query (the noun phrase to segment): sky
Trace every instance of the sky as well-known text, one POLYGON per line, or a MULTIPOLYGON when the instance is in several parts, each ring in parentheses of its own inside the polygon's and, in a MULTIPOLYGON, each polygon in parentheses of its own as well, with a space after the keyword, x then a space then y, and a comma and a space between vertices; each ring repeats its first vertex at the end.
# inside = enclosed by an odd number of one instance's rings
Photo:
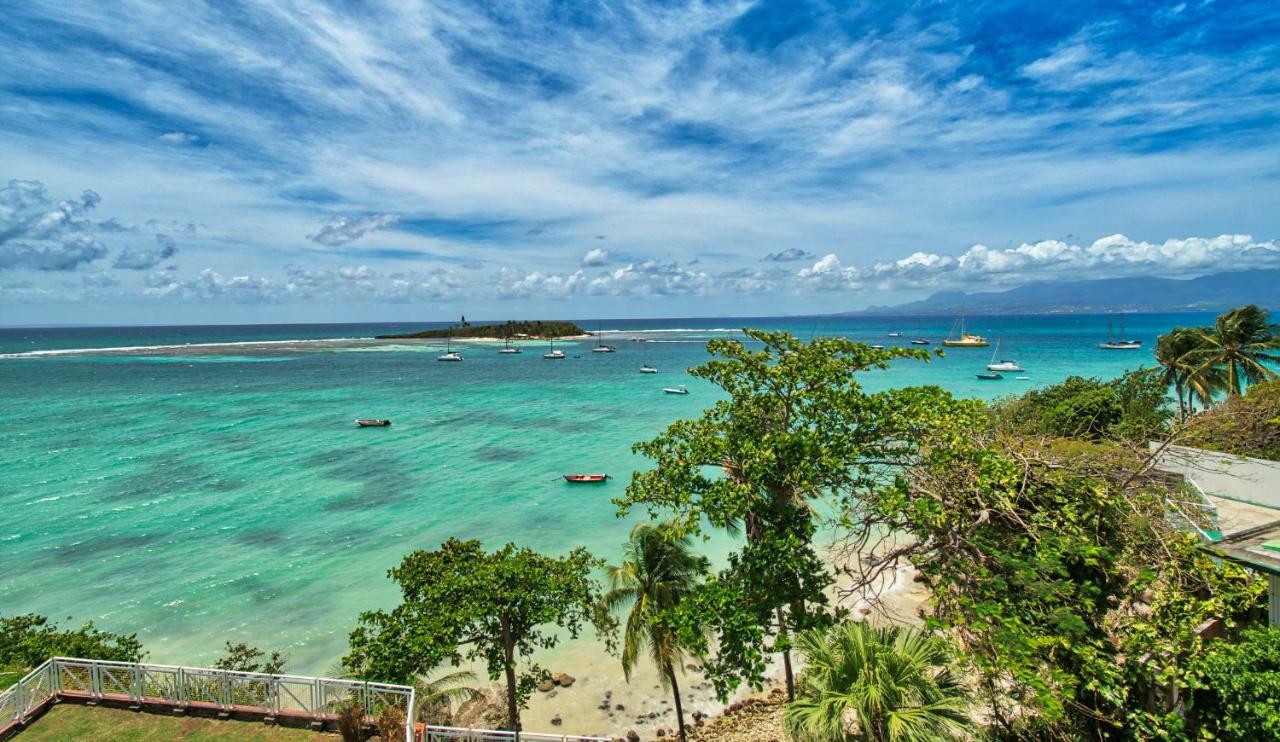
POLYGON ((0 61, 0 324, 269 322, 763 315, 837 312, 913 300, 941 290, 1000 290, 1034 281, 1141 275, 1186 276, 1280 266, 1280 2, 1217 0, 1162 2, 595 2, 315 1, 14 0, 5 4, 0 61))

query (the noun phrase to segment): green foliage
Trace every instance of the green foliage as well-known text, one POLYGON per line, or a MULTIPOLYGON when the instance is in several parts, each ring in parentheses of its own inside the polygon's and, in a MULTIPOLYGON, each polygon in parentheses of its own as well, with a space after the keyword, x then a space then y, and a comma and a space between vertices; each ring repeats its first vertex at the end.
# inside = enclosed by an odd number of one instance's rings
POLYGON ((391 611, 370 611, 360 615, 360 624, 350 635, 350 652, 342 661, 359 677, 390 682, 409 683, 447 661, 457 665, 465 658, 485 662, 492 680, 506 675, 509 725, 518 729, 519 711, 546 671, 532 664, 517 672, 517 661, 526 660, 537 649, 548 649, 557 645, 560 635, 542 627, 555 626, 576 639, 585 623, 591 623, 598 632, 610 638, 614 625, 600 608, 599 591, 590 573, 601 564, 581 547, 558 559, 510 544, 492 553, 486 553, 478 541, 448 540, 436 551, 414 551, 388 574, 402 589, 403 602, 391 611))
POLYGON ((887 368, 894 359, 929 360, 928 351, 898 348, 880 350, 840 338, 819 338, 806 343, 786 334, 745 328, 744 334, 764 347, 752 350, 738 340, 713 340, 707 348, 716 359, 690 370, 691 375, 710 381, 729 395, 695 419, 676 421, 657 437, 632 448, 656 462, 652 470, 636 472, 618 505, 623 514, 636 505, 671 514, 677 527, 690 534, 708 526, 745 532, 746 546, 730 559, 730 567, 702 588, 705 594, 684 603, 666 618, 702 656, 717 690, 725 694, 740 682, 758 683, 764 653, 788 650, 788 634, 830 621, 825 590, 833 578, 813 549, 814 503, 856 500, 859 492, 878 483, 886 462, 910 459, 916 432, 944 419, 951 406, 949 396, 937 388, 905 389, 869 394, 857 383, 857 371, 887 368), (709 643, 696 636, 701 626, 716 634, 716 658, 708 657, 709 643))
POLYGON ((32 614, 0 618, 0 688, 9 686, 21 679, 23 674, 51 657, 59 656, 131 662, 140 661, 144 654, 136 634, 122 635, 96 629, 90 620, 77 630, 64 630, 49 622, 46 617, 32 614))
POLYGON ((1241 394, 1248 385, 1277 377, 1277 373, 1266 365, 1280 363, 1280 326, 1270 324, 1268 311, 1255 305, 1247 305, 1230 310, 1217 318, 1214 327, 1200 332, 1199 347, 1189 350, 1185 357, 1187 364, 1193 367, 1191 377, 1212 378, 1211 386, 1225 393, 1229 397, 1241 394))
POLYGON ((1192 418, 1180 443, 1237 455, 1280 461, 1280 381, 1265 381, 1250 386, 1246 394, 1229 398, 1220 405, 1192 418))
POLYGON ((838 742, 849 739, 873 741, 888 740, 907 742, 953 739, 975 727, 967 712, 969 693, 950 670, 951 651, 945 640, 914 629, 902 627, 873 628, 863 622, 848 622, 823 631, 815 630, 801 633, 796 640, 805 665, 795 701, 789 704, 784 714, 784 725, 790 737, 799 742, 838 742))
POLYGON ((417 332, 377 336, 378 339, 422 339, 451 337, 456 338, 513 338, 519 335, 544 339, 579 336, 587 334, 583 329, 573 322, 561 321, 509 321, 499 324, 474 325, 467 323, 464 317, 460 326, 425 330, 417 332))
POLYGON ((1116 736, 1155 737, 1173 734, 1182 723, 1156 688, 1184 685, 1187 663, 1199 651, 1194 629, 1210 617, 1232 624, 1252 617, 1265 584, 1231 564, 1215 564, 1192 537, 1172 527, 1166 517, 1170 504, 1187 499, 1177 485, 1149 471, 1144 453, 1113 445, 1081 445, 1006 438, 976 426, 967 432, 951 431, 930 448, 927 458, 906 477, 877 495, 877 504, 914 543, 912 559, 934 592, 933 625, 959 637, 979 678, 995 725, 1009 735, 1016 731, 1012 707, 1039 717, 1038 725, 1065 737, 1116 736))
POLYGON ((1167 386, 1159 369, 1139 369, 1109 381, 1073 376, 1058 384, 1028 392, 1021 397, 1005 400, 994 407, 996 416, 1007 429, 1021 434, 1092 440, 1116 439, 1144 442, 1166 433, 1171 414, 1167 398, 1167 386))
POLYGON ((272 651, 269 657, 264 651, 243 643, 234 644, 228 641, 224 655, 213 663, 213 667, 218 669, 269 674, 282 674, 287 659, 278 651, 272 651))
POLYGON ((1204 656, 1194 664, 1195 685, 1189 701, 1190 710, 1198 724, 1201 738, 1225 740, 1256 740, 1280 738, 1280 662, 1280 628, 1257 628, 1244 632, 1237 644, 1218 640, 1210 644, 1204 656))

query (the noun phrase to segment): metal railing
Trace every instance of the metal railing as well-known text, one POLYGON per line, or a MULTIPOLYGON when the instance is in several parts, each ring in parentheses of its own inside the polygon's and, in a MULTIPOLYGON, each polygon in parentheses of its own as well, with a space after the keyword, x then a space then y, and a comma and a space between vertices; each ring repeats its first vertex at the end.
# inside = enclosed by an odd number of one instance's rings
POLYGON ((405 739, 436 742, 609 742, 606 738, 418 725, 413 722, 417 695, 411 686, 307 676, 263 674, 228 670, 57 657, 46 661, 0 695, 0 735, 23 723, 57 697, 212 710, 229 713, 244 712, 266 716, 288 716, 322 722, 335 719, 343 706, 355 699, 364 710, 366 720, 373 721, 386 707, 394 707, 405 713, 405 739))

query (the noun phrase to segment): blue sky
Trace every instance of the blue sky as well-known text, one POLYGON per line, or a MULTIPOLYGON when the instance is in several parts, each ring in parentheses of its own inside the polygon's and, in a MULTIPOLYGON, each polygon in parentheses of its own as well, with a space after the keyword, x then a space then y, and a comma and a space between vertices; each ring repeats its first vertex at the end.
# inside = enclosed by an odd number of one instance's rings
POLYGON ((18 2, 6 4, 0 61, 0 323, 308 321, 536 316, 610 317, 829 312, 913 299, 940 289, 989 290, 1039 280, 1130 275, 1183 276, 1280 265, 1280 3, 1269 1, 854 3, 760 2, 235 2, 18 2))

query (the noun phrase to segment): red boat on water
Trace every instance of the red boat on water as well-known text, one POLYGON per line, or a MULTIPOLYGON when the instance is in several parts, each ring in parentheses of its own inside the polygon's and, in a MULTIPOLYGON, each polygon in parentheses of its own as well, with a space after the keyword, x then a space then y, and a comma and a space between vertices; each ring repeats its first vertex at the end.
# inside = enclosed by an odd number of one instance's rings
POLYGON ((607 474, 567 474, 563 475, 566 482, 573 483, 602 483, 607 481, 611 476, 607 474))

